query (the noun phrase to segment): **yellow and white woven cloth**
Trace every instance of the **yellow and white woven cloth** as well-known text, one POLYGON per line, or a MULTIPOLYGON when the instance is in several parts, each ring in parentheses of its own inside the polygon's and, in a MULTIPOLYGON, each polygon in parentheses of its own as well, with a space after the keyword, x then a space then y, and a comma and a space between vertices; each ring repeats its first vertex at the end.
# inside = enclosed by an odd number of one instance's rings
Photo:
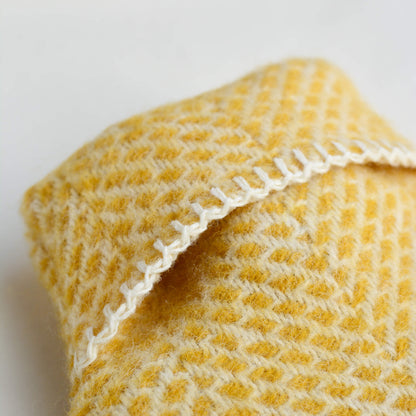
POLYGON ((342 71, 321 60, 298 60, 267 66, 217 90, 174 104, 166 105, 110 127, 25 193, 22 209, 32 246, 32 258, 56 306, 67 350, 71 383, 70 416, 294 415, 371 416, 416 415, 416 151, 365 105, 342 71))

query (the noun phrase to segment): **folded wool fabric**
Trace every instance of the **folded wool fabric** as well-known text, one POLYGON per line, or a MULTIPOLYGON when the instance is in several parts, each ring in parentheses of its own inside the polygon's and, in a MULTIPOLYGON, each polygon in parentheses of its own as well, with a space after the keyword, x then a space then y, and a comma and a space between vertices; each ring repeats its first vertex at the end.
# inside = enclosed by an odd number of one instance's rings
POLYGON ((416 415, 416 151, 363 103, 352 85, 339 69, 323 61, 295 59, 261 69, 219 89, 133 117, 109 128, 25 193, 22 209, 32 246, 31 255, 57 309, 67 350, 71 385, 70 416, 149 415, 328 415, 335 416, 416 415))

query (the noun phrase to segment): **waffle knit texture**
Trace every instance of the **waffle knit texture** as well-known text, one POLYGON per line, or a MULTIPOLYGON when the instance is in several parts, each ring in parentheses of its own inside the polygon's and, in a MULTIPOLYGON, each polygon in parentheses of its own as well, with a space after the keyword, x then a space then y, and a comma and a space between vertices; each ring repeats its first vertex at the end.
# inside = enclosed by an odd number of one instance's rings
POLYGON ((178 103, 166 105, 111 126, 26 192, 22 205, 33 261, 56 307, 68 356, 68 370, 71 383, 70 416, 285 415, 375 416, 416 415, 416 152, 364 103, 342 71, 321 60, 294 59, 260 69, 224 87, 178 103))

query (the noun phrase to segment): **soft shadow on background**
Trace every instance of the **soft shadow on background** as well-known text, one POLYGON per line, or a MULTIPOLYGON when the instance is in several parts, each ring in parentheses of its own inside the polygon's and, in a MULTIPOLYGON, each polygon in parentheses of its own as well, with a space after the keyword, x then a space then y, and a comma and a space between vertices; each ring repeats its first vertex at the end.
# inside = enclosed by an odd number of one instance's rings
POLYGON ((14 268, 10 267, 7 274, 0 280, 0 296, 1 300, 0 327, 6 336, 13 339, 0 347, 3 356, 2 371, 10 376, 2 377, 0 389, 1 402, 6 403, 18 390, 21 399, 18 403, 14 403, 13 416, 28 415, 61 416, 66 414, 67 408, 68 383, 66 377, 64 347, 59 335, 57 322, 51 302, 27 261, 22 261, 23 264, 16 263, 14 268))
POLYGON ((28 246, 23 238, 24 228, 18 210, 23 192, 57 166, 78 148, 110 124, 158 105, 191 96, 227 83, 262 65, 290 57, 322 57, 340 66, 352 79, 367 101, 405 135, 416 143, 416 56, 414 52, 416 1, 402 0, 399 5, 391 0, 342 1, 324 0, 256 0, 211 0, 207 2, 191 0, 118 0, 99 0, 60 2, 52 0, 0 0, 0 6, 0 274, 0 416, 63 416, 66 412, 67 385, 64 352, 52 306, 45 291, 38 282, 28 256, 28 246))

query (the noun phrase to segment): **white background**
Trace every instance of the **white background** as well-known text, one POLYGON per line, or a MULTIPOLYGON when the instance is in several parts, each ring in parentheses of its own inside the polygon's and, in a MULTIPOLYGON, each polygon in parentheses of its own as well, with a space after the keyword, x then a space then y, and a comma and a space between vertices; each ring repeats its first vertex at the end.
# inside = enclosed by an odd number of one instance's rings
POLYGON ((55 0, 2 0, 0 30, 0 75, 1 89, 0 128, 1 148, 0 311, 0 415, 58 416, 65 414, 67 388, 63 350, 49 299, 38 283, 28 257, 28 247, 23 238, 24 230, 18 211, 21 197, 25 189, 41 178, 86 141, 91 139, 109 124, 160 104, 192 95, 228 82, 261 65, 292 56, 317 56, 327 58, 342 67, 355 82, 365 98, 405 136, 416 139, 416 2, 412 0, 276 1, 211 0, 203 2, 192 0, 159 1, 55 0))

